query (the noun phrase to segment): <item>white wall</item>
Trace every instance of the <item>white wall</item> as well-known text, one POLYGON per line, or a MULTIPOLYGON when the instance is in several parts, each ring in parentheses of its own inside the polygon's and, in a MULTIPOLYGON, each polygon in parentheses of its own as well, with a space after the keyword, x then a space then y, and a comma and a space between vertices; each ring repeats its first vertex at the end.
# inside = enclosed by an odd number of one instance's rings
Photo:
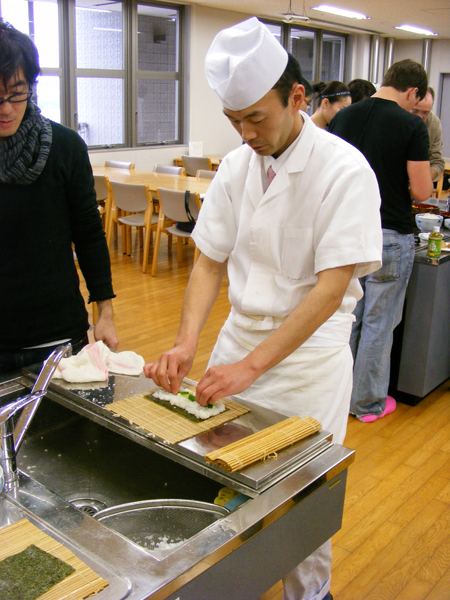
POLYGON ((423 43, 421 39, 415 40, 398 40, 398 38, 395 42, 394 51, 394 62, 400 61, 408 58, 420 63, 422 62, 422 53, 423 43))
POLYGON ((191 48, 190 57, 191 63, 190 86, 190 141, 203 141, 203 154, 223 155, 241 144, 241 138, 229 123, 222 111, 222 106, 216 95, 207 82, 204 72, 204 59, 214 37, 221 30, 247 18, 246 14, 224 11, 196 5, 191 7, 191 48))
POLYGON ((346 78, 347 82, 356 78, 369 79, 370 61, 370 35, 360 34, 353 34, 350 38, 351 43, 349 43, 351 55, 350 59, 351 63, 348 77, 346 78))
POLYGON ((443 73, 450 73, 450 40, 434 40, 432 43, 430 69, 429 78, 430 84, 435 90, 438 95, 440 93, 441 75, 443 73))
POLYGON ((188 154, 188 146, 176 146, 166 147, 165 146, 154 148, 142 148, 120 149, 112 151, 90 151, 89 154, 92 166, 103 166, 106 160, 120 160, 135 163, 135 169, 143 171, 152 171, 155 164, 159 164, 172 165, 175 158, 179 158, 184 154, 188 154))

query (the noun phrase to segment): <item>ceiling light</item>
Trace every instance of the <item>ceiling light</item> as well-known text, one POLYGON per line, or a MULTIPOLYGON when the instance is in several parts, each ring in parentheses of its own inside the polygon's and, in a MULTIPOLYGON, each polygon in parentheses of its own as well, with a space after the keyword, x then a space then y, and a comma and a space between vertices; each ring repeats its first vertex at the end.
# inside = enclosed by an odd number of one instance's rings
POLYGON ((312 8, 314 10, 329 13, 340 16, 349 18, 362 19, 367 19, 371 18, 361 13, 356 12, 340 8, 323 4, 312 8))
POLYGON ((417 27, 410 25, 405 24, 400 26, 396 26, 395 28, 398 29, 418 34, 423 35, 437 35, 437 34, 429 30, 417 27))

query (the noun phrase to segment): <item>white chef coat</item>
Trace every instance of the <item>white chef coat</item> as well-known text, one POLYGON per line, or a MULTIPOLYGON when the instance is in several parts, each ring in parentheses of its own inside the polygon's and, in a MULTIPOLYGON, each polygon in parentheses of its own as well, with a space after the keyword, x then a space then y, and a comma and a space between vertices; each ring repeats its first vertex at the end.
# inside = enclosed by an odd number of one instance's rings
MULTIPOLYGON (((209 364, 231 364, 243 359, 249 352, 270 335, 296 307, 317 282, 317 272, 356 263, 355 272, 339 309, 301 347, 261 376, 246 390, 233 398, 249 400, 286 415, 313 416, 321 422, 324 429, 333 433, 334 442, 343 443, 348 415, 352 382, 352 358, 348 343, 355 305, 363 294, 357 278, 377 270, 381 265, 382 237, 379 208, 380 199, 376 177, 363 155, 339 138, 316 127, 303 113, 304 123, 301 133, 274 167, 276 176, 264 193, 263 184, 267 164, 247 146, 242 146, 225 157, 206 195, 193 236, 196 244, 203 254, 221 263, 228 258, 229 294, 232 310, 218 338, 209 364)), ((284 600, 321 600, 330 589, 331 543, 327 542, 284 578, 284 600)))
POLYGON ((317 273, 323 270, 356 263, 355 274, 335 315, 316 332, 306 345, 315 345, 318 338, 341 342, 346 340, 352 313, 362 293, 358 278, 380 268, 382 240, 379 209, 380 199, 376 177, 363 155, 341 139, 319 128, 304 114, 304 125, 300 135, 287 150, 289 154, 265 194, 261 176, 263 159, 245 144, 225 157, 206 195, 193 236, 195 243, 203 254, 220 263, 228 259, 229 299, 235 311, 241 315, 260 316, 259 324, 249 323, 251 329, 274 329, 290 314, 317 282, 317 273))

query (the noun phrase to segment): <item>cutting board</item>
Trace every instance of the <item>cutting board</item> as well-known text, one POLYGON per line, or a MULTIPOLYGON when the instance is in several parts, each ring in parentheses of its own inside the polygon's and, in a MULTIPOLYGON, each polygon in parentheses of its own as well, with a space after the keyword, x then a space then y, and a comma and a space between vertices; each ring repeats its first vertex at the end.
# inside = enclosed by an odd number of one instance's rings
POLYGON ((60 559, 73 567, 76 571, 54 586, 44 594, 40 596, 38 600, 83 600, 96 594, 109 585, 107 581, 103 579, 93 571, 67 548, 39 529, 25 518, 0 529, 0 560, 21 552, 32 544, 60 559))
POLYGON ((106 406, 105 408, 116 414, 141 427, 153 434, 170 443, 177 443, 207 431, 236 418, 251 410, 229 399, 222 400, 228 410, 197 424, 165 407, 144 397, 157 390, 153 389, 143 394, 138 394, 106 406))

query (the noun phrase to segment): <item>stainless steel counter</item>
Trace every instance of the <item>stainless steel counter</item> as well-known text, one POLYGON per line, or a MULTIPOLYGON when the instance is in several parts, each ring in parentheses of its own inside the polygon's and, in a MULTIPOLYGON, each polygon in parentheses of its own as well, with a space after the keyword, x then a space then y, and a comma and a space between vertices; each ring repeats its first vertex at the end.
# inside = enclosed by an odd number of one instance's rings
MULTIPOLYGON (((208 469, 196 448, 176 448, 163 443, 127 422, 104 414, 103 404, 120 389, 128 394, 132 388, 138 394, 139 380, 128 377, 121 385, 105 386, 100 393, 85 389, 82 394, 54 386, 44 408, 42 422, 24 443, 19 460, 21 471, 18 491, 0 495, 0 526, 16 521, 24 516, 40 528, 66 545, 95 571, 110 581, 110 586, 96 596, 101 600, 118 600, 126 597, 133 600, 162 599, 177 600, 256 599, 341 527, 347 468, 353 460, 353 452, 332 442, 326 433, 317 435, 313 444, 298 445, 288 460, 275 461, 261 479, 254 472, 235 479, 219 469, 208 469), (45 476, 57 471, 58 461, 63 460, 49 444, 60 430, 59 439, 67 438, 67 448, 74 447, 68 465, 81 454, 83 445, 95 458, 95 444, 103 443, 106 453, 110 449, 112 465, 118 464, 113 451, 125 458, 124 464, 139 451, 142 456, 142 486, 152 480, 152 473, 168 475, 173 464, 174 480, 182 480, 185 494, 189 495, 188 483, 192 481, 196 494, 202 487, 200 480, 210 481, 204 488, 226 484, 236 490, 250 492, 234 510, 185 542, 161 559, 100 523, 63 497, 64 489, 57 490, 59 476, 51 483, 45 476), (41 464, 30 458, 34 438, 36 449, 43 439, 41 464), (263 481, 260 489, 255 489, 254 482, 263 481), (101 440, 100 431, 110 432, 101 440), (57 405, 62 412, 53 413, 57 405), (94 438, 87 435, 95 429, 94 438)), ((0 385, 0 404, 21 393, 21 385, 32 387, 29 378, 0 385)), ((252 406, 254 414, 242 427, 261 428, 268 421, 276 422, 281 417, 275 413, 265 414, 252 406)), ((107 464, 101 480, 104 491, 110 488, 108 478, 115 476, 114 468, 107 464)), ((138 483, 131 478, 118 488, 136 487, 138 483)), ((83 482, 87 476, 76 477, 72 481, 83 482)), ((172 496, 177 493, 168 481, 172 496)), ((90 468, 97 469, 95 461, 91 461, 90 468)))

